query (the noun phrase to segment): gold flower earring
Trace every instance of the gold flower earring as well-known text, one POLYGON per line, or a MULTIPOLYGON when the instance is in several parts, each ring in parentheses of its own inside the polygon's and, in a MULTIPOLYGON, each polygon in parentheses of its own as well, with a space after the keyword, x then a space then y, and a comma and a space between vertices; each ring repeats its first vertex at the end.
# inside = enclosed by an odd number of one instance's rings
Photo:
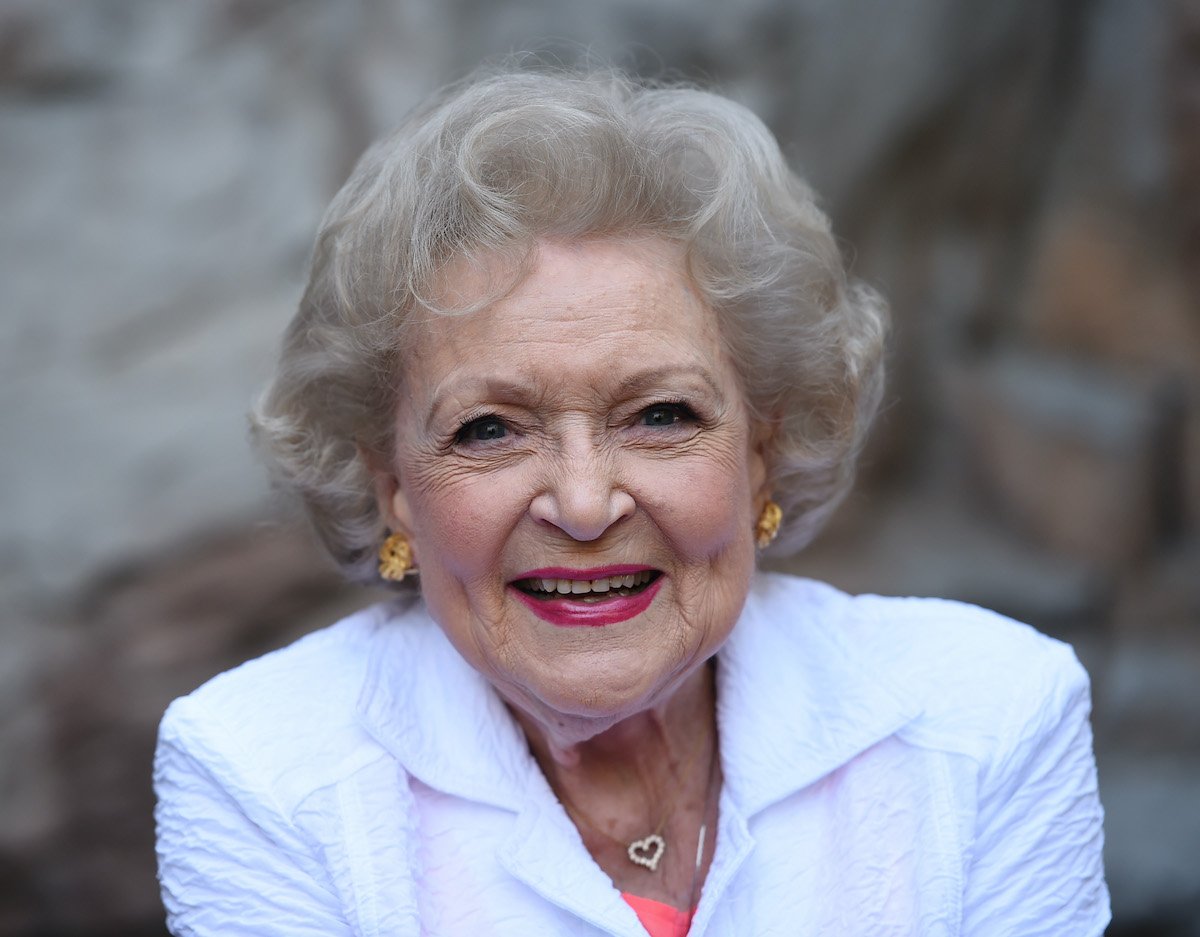
POLYGON ((396 532, 389 535, 383 542, 378 551, 379 564, 378 569, 380 577, 387 581, 400 582, 410 571, 415 572, 411 545, 404 534, 396 532))
POLYGON ((757 522, 755 530, 756 544, 759 549, 764 549, 771 544, 777 535, 780 527, 783 515, 780 506, 772 500, 768 500, 764 505, 757 522))

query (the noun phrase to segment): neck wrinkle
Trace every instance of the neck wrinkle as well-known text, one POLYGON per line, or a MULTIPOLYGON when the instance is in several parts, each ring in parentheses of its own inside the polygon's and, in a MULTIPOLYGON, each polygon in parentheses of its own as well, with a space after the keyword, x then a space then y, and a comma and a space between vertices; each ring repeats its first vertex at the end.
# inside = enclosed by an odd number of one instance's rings
MULTIPOLYGON (((654 788, 661 789, 672 780, 684 782, 679 773, 689 761, 702 760, 703 750, 715 743, 715 662, 704 664, 662 707, 637 714, 610 727, 590 738, 574 744, 560 745, 524 714, 510 706, 526 737, 530 750, 555 792, 589 789, 596 795, 607 788, 616 793, 628 792, 631 779, 642 782, 649 775, 662 775, 654 788)), ((646 799, 654 798, 654 792, 641 783, 646 799)))

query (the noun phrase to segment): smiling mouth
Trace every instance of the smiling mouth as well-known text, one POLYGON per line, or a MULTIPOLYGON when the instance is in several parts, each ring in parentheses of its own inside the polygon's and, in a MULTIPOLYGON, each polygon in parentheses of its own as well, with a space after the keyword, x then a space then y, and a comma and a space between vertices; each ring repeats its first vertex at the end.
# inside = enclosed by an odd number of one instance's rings
POLYGON ((587 603, 598 603, 612 598, 633 596, 644 591, 661 576, 661 571, 646 569, 638 572, 586 580, 551 578, 530 578, 517 580, 512 584, 522 592, 537 599, 544 600, 566 598, 587 603))

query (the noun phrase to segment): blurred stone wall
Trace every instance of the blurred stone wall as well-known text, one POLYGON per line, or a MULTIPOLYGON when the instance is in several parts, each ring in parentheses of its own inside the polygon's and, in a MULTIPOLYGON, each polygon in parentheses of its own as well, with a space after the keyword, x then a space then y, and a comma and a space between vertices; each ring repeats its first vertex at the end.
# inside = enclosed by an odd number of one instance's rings
POLYGON ((821 193, 859 273, 894 302, 893 385, 860 485, 825 536, 790 566, 856 590, 947 595, 985 603, 1073 641, 1093 675, 1102 791, 1108 811, 1108 865, 1119 934, 1200 934, 1200 400, 1200 6, 1184 0, 1008 0, 1004 3, 861 0, 611 0, 605 3, 341 0, 0 0, 0 703, 0 937, 163 934, 153 872, 150 764, 156 722, 167 702, 223 669, 323 624, 372 597, 342 588, 300 529, 280 519, 244 441, 244 414, 299 292, 306 253, 323 207, 363 147, 428 92, 489 55, 536 47, 570 61, 585 49, 651 74, 677 73, 708 80, 759 112, 821 193))

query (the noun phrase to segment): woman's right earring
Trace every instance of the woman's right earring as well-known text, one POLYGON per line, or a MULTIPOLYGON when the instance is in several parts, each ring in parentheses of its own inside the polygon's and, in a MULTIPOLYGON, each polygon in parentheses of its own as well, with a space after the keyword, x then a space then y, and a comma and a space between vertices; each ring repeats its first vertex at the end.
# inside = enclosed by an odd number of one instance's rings
POLYGON ((777 535, 782 521, 782 510, 779 505, 772 500, 768 500, 763 507, 755 527, 756 544, 759 549, 764 549, 771 544, 777 535))
POLYGON ((378 569, 380 577, 385 580, 399 582, 413 569, 412 549, 407 537, 401 533, 392 533, 383 542, 379 549, 378 556, 379 560, 378 569))

